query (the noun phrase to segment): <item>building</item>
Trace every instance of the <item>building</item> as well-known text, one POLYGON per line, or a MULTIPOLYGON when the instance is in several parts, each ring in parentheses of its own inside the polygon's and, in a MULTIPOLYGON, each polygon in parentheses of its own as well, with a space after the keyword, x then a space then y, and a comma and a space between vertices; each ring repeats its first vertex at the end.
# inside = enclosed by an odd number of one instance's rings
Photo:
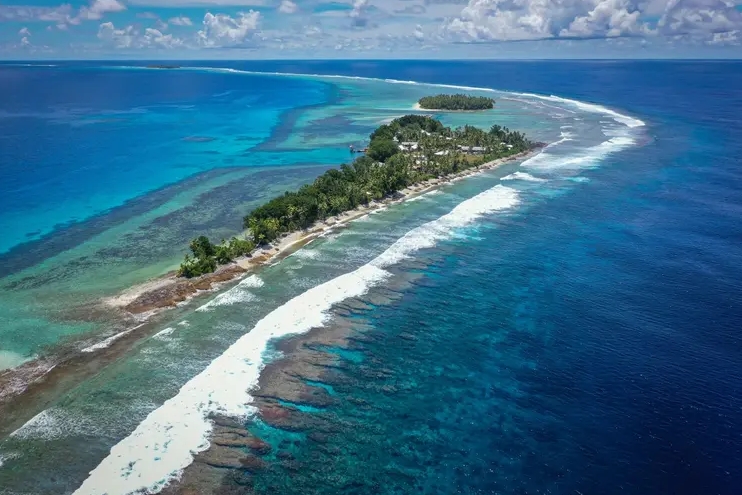
POLYGON ((467 153, 471 153, 480 154, 485 152, 486 148, 479 146, 465 146, 459 145, 458 148, 461 151, 467 153))
POLYGON ((400 143, 400 148, 404 151, 416 151, 418 148, 418 143, 416 142, 404 142, 400 143))

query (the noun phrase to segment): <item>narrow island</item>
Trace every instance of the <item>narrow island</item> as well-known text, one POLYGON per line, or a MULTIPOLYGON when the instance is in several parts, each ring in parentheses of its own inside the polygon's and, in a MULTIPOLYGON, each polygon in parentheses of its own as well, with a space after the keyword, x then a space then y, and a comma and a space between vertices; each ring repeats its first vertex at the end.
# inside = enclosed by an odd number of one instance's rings
POLYGON ((455 94, 451 95, 443 94, 432 96, 427 96, 420 99, 417 106, 421 109, 432 110, 467 111, 473 111, 486 110, 494 108, 495 100, 491 98, 479 96, 473 96, 462 94, 455 94))
POLYGON ((315 227, 318 223, 393 196, 402 190, 435 179, 445 179, 485 164, 529 151, 538 145, 527 139, 524 134, 495 124, 487 131, 469 125, 455 129, 445 127, 440 121, 427 116, 407 115, 380 126, 371 135, 366 154, 347 164, 323 173, 312 183, 274 198, 247 214, 243 219, 244 235, 214 245, 206 236, 199 236, 190 243, 190 253, 186 255, 178 271, 178 277, 191 278, 215 272, 219 265, 226 265, 241 257, 251 256, 256 249, 263 249, 280 238, 315 227))

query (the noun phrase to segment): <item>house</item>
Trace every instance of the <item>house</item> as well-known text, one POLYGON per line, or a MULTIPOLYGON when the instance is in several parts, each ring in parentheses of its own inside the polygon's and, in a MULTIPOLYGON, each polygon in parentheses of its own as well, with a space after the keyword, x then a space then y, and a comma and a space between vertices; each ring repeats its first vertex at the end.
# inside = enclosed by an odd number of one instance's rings
POLYGON ((449 154, 449 150, 442 150, 434 153, 437 156, 445 156, 449 154))
POLYGON ((486 148, 479 146, 465 146, 459 145, 458 148, 461 151, 467 153, 484 153, 486 150, 486 148))
POLYGON ((400 148, 404 151, 414 151, 418 149, 418 143, 416 142, 404 142, 400 143, 400 148))

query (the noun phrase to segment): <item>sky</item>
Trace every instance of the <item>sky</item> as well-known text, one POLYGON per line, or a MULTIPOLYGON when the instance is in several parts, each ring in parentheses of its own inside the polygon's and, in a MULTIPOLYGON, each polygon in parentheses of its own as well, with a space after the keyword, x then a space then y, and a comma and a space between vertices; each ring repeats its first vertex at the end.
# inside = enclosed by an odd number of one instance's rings
POLYGON ((742 0, 90 0, 59 3, 59 0, 0 0, 0 58, 17 60, 36 59, 359 59, 363 58, 460 59, 639 58, 742 58, 742 0))

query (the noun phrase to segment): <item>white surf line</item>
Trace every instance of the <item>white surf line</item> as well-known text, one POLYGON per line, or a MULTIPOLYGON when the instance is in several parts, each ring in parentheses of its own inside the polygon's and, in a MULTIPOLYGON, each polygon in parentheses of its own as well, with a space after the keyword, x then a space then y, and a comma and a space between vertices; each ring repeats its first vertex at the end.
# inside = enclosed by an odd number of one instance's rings
POLYGON ((531 182, 548 182, 548 179, 541 178, 537 177, 525 172, 517 171, 505 176, 500 179, 502 181, 517 180, 521 180, 531 182))
MULTIPOLYGON (((286 72, 254 71, 222 67, 196 66, 182 67, 172 70, 200 70, 240 74, 314 78, 321 79, 342 79, 375 82, 384 82, 392 84, 402 84, 444 88, 495 93, 506 95, 513 95, 520 96, 569 105, 591 113, 599 113, 611 116, 615 120, 629 127, 638 127, 646 125, 642 120, 616 111, 602 105, 562 97, 554 95, 544 95, 533 93, 499 90, 491 88, 449 84, 420 82, 417 81, 342 75, 313 74, 286 72)), ((568 111, 569 109, 561 108, 568 111)))
POLYGON ((248 288, 258 288, 264 285, 263 281, 258 276, 253 274, 243 280, 227 291, 217 295, 216 297, 198 308, 194 311, 203 312, 211 311, 216 307, 247 302, 253 302, 258 300, 257 296, 243 289, 248 288))
POLYGON ((626 115, 599 104, 584 102, 577 100, 551 95, 548 96, 531 93, 519 93, 513 92, 513 94, 534 98, 542 100, 567 104, 575 107, 586 112, 602 114, 610 116, 615 120, 631 128, 646 126, 645 122, 637 118, 626 115))
MULTIPOLYGON (((185 66, 170 70, 198 70, 241 74, 313 78, 320 79, 341 79, 398 84, 414 85, 496 93, 504 95, 512 95, 538 99, 540 100, 567 104, 592 113, 600 113, 611 116, 615 120, 632 128, 646 125, 644 121, 616 111, 602 105, 562 97, 554 95, 544 95, 533 93, 499 90, 491 88, 437 83, 432 83, 384 78, 377 78, 358 76, 319 74, 313 74, 286 72, 253 71, 223 67, 197 66, 185 66)), ((153 70, 153 69, 141 66, 106 66, 111 68, 153 70)))
POLYGON ((153 338, 158 339, 164 339, 164 337, 170 336, 175 330, 175 328, 173 327, 168 327, 153 335, 152 339, 153 338))
POLYGON ((123 331, 108 338, 102 341, 85 348, 80 351, 86 353, 91 353, 108 347, 114 342, 122 337, 143 326, 145 324, 143 323, 128 330, 123 331))
POLYGON ((195 455, 207 449, 213 425, 208 418, 212 413, 243 418, 256 413, 249 392, 257 386, 260 373, 264 365, 263 356, 271 340, 308 331, 323 326, 331 317, 329 310, 334 305, 346 299, 363 295, 372 287, 382 283, 391 275, 385 268, 413 255, 416 251, 436 245, 438 241, 450 237, 456 229, 471 223, 485 214, 514 207, 519 202, 517 190, 498 185, 461 203, 446 215, 411 230, 370 263, 308 290, 274 310, 259 321, 251 331, 240 338, 196 376, 184 385, 177 394, 149 414, 130 435, 114 446, 107 457, 93 470, 74 495, 127 495, 135 492, 155 493, 180 476, 183 470, 192 463, 195 455))

